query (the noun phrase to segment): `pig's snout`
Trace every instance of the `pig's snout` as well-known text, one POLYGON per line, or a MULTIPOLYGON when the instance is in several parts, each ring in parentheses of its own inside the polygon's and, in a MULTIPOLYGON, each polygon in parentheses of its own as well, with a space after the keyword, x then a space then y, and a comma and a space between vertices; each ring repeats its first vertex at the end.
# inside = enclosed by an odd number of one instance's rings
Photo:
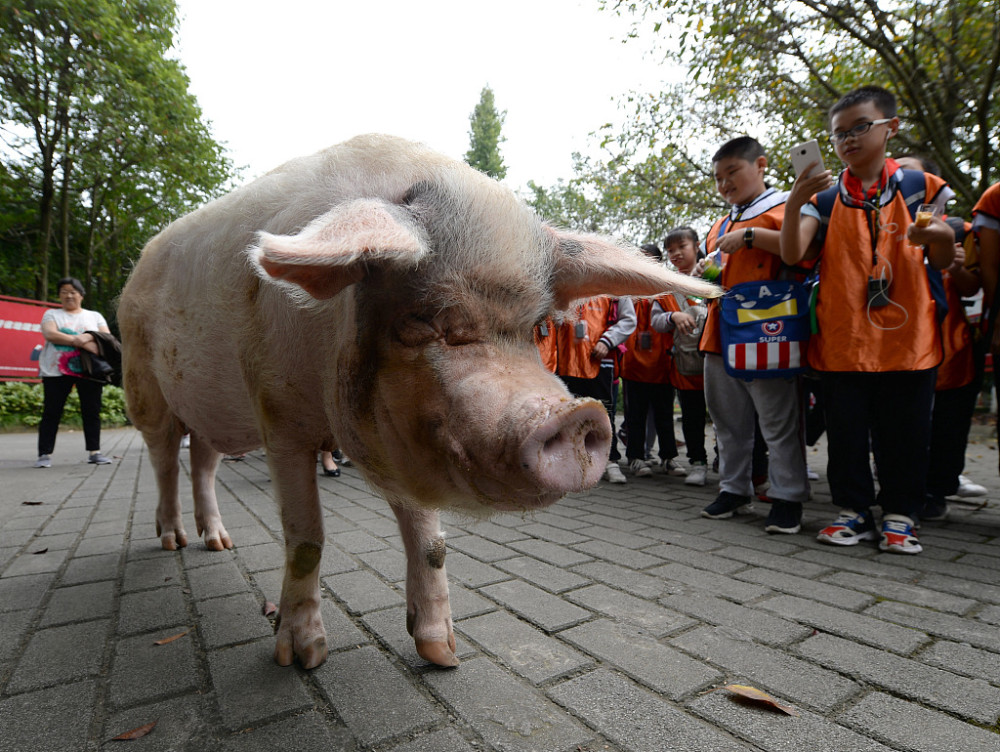
POLYGON ((594 399, 575 400, 564 409, 549 416, 527 439, 522 447, 522 465, 536 480, 540 488, 550 492, 564 493, 578 491, 592 487, 600 480, 608 460, 611 438, 611 425, 604 407, 594 399))

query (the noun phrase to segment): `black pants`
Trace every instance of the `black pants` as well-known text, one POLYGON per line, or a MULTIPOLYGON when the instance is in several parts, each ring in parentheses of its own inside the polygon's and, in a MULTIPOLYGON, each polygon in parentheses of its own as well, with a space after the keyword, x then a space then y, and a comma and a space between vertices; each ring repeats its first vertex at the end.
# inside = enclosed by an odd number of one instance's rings
POLYGON ((823 373, 821 377, 829 453, 828 476, 834 504, 861 513, 877 502, 885 513, 901 514, 913 517, 925 502, 927 465, 936 368, 922 371, 874 373, 823 373), (874 445, 880 490, 876 500, 869 458, 869 434, 874 445))
MULTIPOLYGON (((616 462, 621 458, 615 426, 615 418, 617 407, 617 393, 614 386, 614 378, 613 363, 602 363, 598 376, 592 379, 568 376, 560 376, 569 391, 576 397, 587 397, 599 400, 604 406, 608 414, 612 427, 611 445, 609 455, 609 461, 616 462)), ((644 425, 639 435, 644 436, 644 425)))
POLYGON ((645 459, 646 427, 647 416, 651 407, 659 445, 658 453, 661 460, 672 459, 678 455, 673 429, 673 412, 674 390, 672 385, 668 383, 655 384, 624 379, 624 389, 627 408, 625 417, 627 434, 627 444, 626 455, 629 460, 645 459))
POLYGON ((974 409, 982 383, 982 378, 975 378, 970 384, 959 388, 935 392, 927 476, 927 494, 937 497, 945 497, 955 494, 959 485, 959 476, 964 469, 966 448, 974 409))
POLYGON ((65 375, 56 377, 46 377, 42 378, 44 397, 42 421, 39 426, 38 445, 38 455, 50 455, 54 451, 56 436, 67 399, 72 389, 76 385, 80 404, 86 448, 88 452, 98 451, 100 447, 100 435, 101 427, 100 418, 103 384, 85 379, 65 375))
POLYGON ((686 447, 687 458, 691 464, 698 462, 707 464, 707 455, 705 445, 706 411, 706 403, 703 389, 686 390, 678 388, 677 392, 680 404, 682 416, 682 430, 686 447))

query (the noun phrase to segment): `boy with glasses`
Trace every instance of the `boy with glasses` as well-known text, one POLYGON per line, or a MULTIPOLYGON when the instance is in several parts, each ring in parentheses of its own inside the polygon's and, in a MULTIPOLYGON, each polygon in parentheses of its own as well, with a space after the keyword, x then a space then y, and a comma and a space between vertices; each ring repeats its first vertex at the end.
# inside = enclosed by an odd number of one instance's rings
POLYGON ((846 168, 835 182, 829 170, 808 178, 811 168, 804 170, 789 193, 780 241, 782 258, 788 265, 819 257, 820 266, 816 313, 818 327, 809 344, 809 363, 821 376, 829 449, 828 475, 834 503, 843 509, 837 519, 817 535, 821 542, 848 546, 880 537, 880 550, 913 555, 923 550, 914 532, 917 514, 924 503, 927 457, 936 369, 943 356, 932 277, 951 264, 954 254, 954 231, 935 215, 926 226, 916 226, 909 205, 926 202, 942 205, 952 193, 941 178, 917 171, 903 170, 886 155, 887 143, 899 130, 895 97, 885 89, 869 85, 848 93, 830 111, 831 141, 846 168), (869 461, 869 434, 876 445, 880 490, 876 499, 869 461), (880 536, 870 507, 877 503, 883 510, 880 536))

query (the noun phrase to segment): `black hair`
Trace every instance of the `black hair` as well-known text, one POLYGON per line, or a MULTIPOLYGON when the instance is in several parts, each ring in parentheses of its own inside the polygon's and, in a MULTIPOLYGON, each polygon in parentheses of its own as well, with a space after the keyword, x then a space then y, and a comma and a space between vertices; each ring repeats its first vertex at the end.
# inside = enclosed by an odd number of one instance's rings
POLYGON ((662 262, 662 252, 659 246, 655 243, 647 243, 640 246, 641 250, 650 256, 662 262))
POLYGON ((915 160, 920 163, 922 171, 936 176, 940 176, 940 169, 937 163, 930 159, 918 154, 906 154, 895 158, 900 159, 907 158, 915 160))
POLYGON ((669 231, 663 242, 664 250, 668 249, 671 244, 687 240, 691 241, 696 250, 696 258, 699 259, 705 257, 699 245, 699 239, 697 231, 689 226, 679 226, 669 231))
POLYGON ((56 288, 57 292, 65 285, 71 285, 81 296, 85 295, 85 290, 81 281, 73 277, 65 277, 58 280, 56 288))
POLYGON ((845 95, 835 104, 830 109, 828 115, 830 120, 838 113, 847 108, 866 103, 871 102, 884 117, 893 118, 897 116, 897 103, 895 95, 883 87, 871 85, 855 89, 845 95))
POLYGON ((752 163, 760 157, 766 157, 766 152, 761 144, 755 139, 749 136, 740 136, 729 141, 722 145, 712 157, 713 164, 727 158, 738 158, 752 163))

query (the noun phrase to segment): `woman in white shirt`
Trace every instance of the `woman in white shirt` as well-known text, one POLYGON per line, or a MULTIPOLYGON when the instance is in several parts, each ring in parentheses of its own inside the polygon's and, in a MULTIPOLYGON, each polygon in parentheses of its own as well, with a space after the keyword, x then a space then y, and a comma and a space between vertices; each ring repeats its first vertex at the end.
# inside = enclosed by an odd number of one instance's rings
POLYGON ((51 456, 66 401, 73 387, 77 387, 89 464, 103 465, 112 461, 100 453, 100 418, 103 384, 84 377, 80 363, 80 351, 85 350, 97 354, 98 348, 91 331, 110 332, 105 319, 100 313, 82 308, 84 289, 79 279, 68 277, 59 280, 57 288, 61 309, 49 309, 43 316, 41 326, 46 343, 41 352, 39 362, 44 394, 43 415, 39 427, 37 468, 51 468, 51 456))

